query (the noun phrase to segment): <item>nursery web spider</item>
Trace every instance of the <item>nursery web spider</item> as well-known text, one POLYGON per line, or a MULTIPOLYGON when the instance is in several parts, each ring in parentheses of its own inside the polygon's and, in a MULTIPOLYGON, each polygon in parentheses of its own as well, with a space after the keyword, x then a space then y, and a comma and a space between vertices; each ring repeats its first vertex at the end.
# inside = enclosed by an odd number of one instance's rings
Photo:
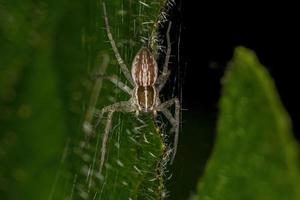
POLYGON ((108 38, 114 53, 122 72, 133 88, 120 81, 117 76, 107 76, 99 75, 101 78, 108 79, 122 90, 130 95, 132 97, 127 101, 121 101, 105 107, 100 110, 98 114, 98 117, 95 128, 99 125, 100 121, 105 113, 107 113, 107 120, 103 138, 101 150, 100 171, 101 172, 105 157, 108 138, 112 123, 112 117, 114 112, 135 112, 138 116, 139 112, 152 113, 155 117, 158 112, 162 112, 172 125, 171 131, 175 133, 174 138, 174 147, 171 162, 173 162, 177 149, 179 126, 180 103, 178 98, 173 98, 167 101, 163 102, 160 101, 159 94, 161 90, 164 86, 168 79, 170 72, 168 69, 168 65, 171 51, 171 45, 169 33, 171 26, 170 22, 167 31, 167 49, 162 73, 159 76, 157 63, 151 51, 146 47, 142 47, 135 56, 132 63, 131 74, 120 55, 118 49, 111 33, 105 4, 103 2, 103 8, 105 24, 108 38), (173 117, 172 113, 168 109, 168 108, 175 104, 175 113, 173 117))

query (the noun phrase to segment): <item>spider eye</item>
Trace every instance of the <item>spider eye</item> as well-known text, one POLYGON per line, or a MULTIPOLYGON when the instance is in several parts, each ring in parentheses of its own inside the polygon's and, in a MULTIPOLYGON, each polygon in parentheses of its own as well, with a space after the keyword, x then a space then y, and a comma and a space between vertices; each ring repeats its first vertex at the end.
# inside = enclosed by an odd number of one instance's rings
POLYGON ((137 54, 134 59, 133 61, 131 73, 132 73, 132 77, 136 85, 145 87, 154 85, 155 82, 157 78, 157 64, 151 52, 146 48, 142 48, 137 54))

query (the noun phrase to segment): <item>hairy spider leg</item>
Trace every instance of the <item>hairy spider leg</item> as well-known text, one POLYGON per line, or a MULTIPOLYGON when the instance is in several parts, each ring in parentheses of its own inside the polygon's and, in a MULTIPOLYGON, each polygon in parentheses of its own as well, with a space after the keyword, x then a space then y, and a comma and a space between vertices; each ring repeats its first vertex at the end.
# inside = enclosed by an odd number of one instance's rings
POLYGON ((105 132, 102 139, 101 154, 100 160, 99 173, 102 174, 102 171, 105 158, 106 153, 106 149, 108 138, 112 123, 112 118, 114 111, 109 111, 108 115, 107 116, 107 122, 105 128, 105 132))
POLYGON ((132 95, 132 89, 129 87, 124 83, 116 76, 114 75, 110 76, 100 75, 96 75, 95 78, 99 78, 106 79, 110 81, 117 86, 117 87, 130 95, 132 95))
POLYGON ((109 24, 107 14, 105 3, 103 1, 103 10, 105 23, 107 35, 113 50, 116 58, 119 64, 124 75, 130 83, 134 86, 134 83, 131 76, 129 71, 120 54, 117 47, 112 35, 109 24))
POLYGON ((109 133, 111 128, 112 121, 112 117, 114 112, 133 112, 134 110, 134 106, 133 108, 132 103, 129 99, 129 101, 123 101, 115 103, 111 105, 107 106, 103 108, 102 109, 99 114, 98 117, 94 130, 96 130, 100 123, 102 118, 105 113, 108 113, 108 115, 104 133, 102 140, 101 153, 100 162, 100 166, 99 171, 101 175, 106 153, 106 149, 108 138, 109 133))
POLYGON ((174 132, 174 141, 173 143, 174 147, 173 154, 171 160, 171 164, 173 163, 175 156, 177 152, 177 148, 178 142, 179 133, 180 111, 180 103, 178 99, 179 98, 173 98, 161 104, 157 107, 157 111, 158 111, 162 112, 171 124, 172 126, 171 132, 174 132), (175 104, 175 111, 174 118, 171 113, 168 109, 170 107, 175 104))
POLYGON ((166 36, 167 42, 167 48, 165 60, 162 73, 161 74, 158 78, 157 83, 157 91, 160 92, 162 88, 163 88, 166 83, 168 79, 170 74, 170 70, 168 68, 169 61, 171 53, 171 47, 170 36, 171 22, 169 22, 169 23, 166 36))

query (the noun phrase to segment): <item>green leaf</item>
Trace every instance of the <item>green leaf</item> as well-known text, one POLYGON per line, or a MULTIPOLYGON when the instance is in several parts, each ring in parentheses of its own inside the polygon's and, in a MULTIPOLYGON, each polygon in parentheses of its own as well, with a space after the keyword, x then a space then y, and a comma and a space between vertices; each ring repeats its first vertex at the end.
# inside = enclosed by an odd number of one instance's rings
POLYGON ((196 199, 207 200, 240 200, 238 199, 248 200, 252 199, 259 200, 280 200, 284 199, 295 200, 300 199, 300 178, 298 156, 298 149, 292 135, 290 119, 281 103, 273 82, 265 68, 261 65, 253 52, 243 47, 238 47, 235 52, 234 57, 222 81, 223 87, 222 96, 220 102, 220 111, 217 130, 217 137, 213 153, 207 165, 204 177, 201 178, 196 199))
MULTIPOLYGON (((165 196, 164 178, 165 174, 164 170, 164 166, 167 161, 167 148, 164 144, 159 128, 154 121, 152 115, 140 115, 138 119, 134 113, 122 113, 114 112, 112 119, 112 127, 110 128, 107 147, 105 149, 105 158, 103 168, 101 162, 102 158, 101 151, 104 133, 107 121, 107 112, 94 134, 90 132, 90 128, 96 124, 97 116, 92 117, 104 107, 123 100, 129 100, 130 96, 108 81, 100 78, 93 83, 90 102, 87 106, 87 112, 85 116, 83 129, 88 136, 86 140, 82 140, 75 149, 76 154, 81 160, 74 158, 68 162, 76 164, 71 181, 70 188, 74 192, 63 195, 70 198, 97 199, 159 199, 165 196)), ((140 48, 150 43, 153 49, 154 54, 156 54, 158 45, 155 39, 157 36, 157 22, 162 11, 165 11, 166 1, 158 0, 156 1, 112 1, 106 2, 107 17, 113 37, 121 56, 130 70, 132 61, 135 55, 140 48)), ((105 30, 103 6, 102 1, 95 10, 100 13, 96 20, 99 27, 99 39, 94 47, 101 61, 95 67, 92 73, 96 74, 115 75, 128 85, 131 85, 126 80, 116 59, 105 30)))

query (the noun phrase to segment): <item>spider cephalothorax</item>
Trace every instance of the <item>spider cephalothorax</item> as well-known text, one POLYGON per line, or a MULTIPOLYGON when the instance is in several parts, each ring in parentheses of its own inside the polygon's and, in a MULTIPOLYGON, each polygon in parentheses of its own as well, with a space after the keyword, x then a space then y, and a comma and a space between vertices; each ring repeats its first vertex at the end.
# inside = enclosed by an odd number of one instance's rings
POLYGON ((107 121, 103 138, 101 150, 100 173, 101 173, 106 151, 106 146, 109 132, 111 128, 112 118, 114 112, 136 112, 137 115, 140 111, 145 113, 152 112, 156 117, 156 112, 162 112, 172 125, 172 130, 175 134, 173 147, 174 146, 172 162, 175 156, 177 148, 179 128, 179 120, 180 104, 178 98, 173 98, 167 101, 161 103, 159 97, 159 92, 164 86, 168 78, 170 73, 168 69, 168 65, 171 51, 171 44, 169 34, 171 23, 169 25, 167 32, 167 50, 162 73, 158 74, 158 68, 157 63, 152 53, 148 48, 144 47, 139 50, 133 60, 132 65, 131 74, 129 71, 121 56, 120 55, 110 30, 105 5, 103 2, 104 16, 107 34, 116 58, 123 73, 131 85, 132 86, 128 86, 121 81, 115 76, 100 76, 109 80, 118 86, 122 90, 130 95, 132 97, 127 101, 121 101, 105 107, 101 109, 95 128, 99 125, 100 121, 105 113, 108 113, 107 117, 107 121), (172 113, 168 109, 168 108, 175 104, 175 112, 173 117, 172 113))

